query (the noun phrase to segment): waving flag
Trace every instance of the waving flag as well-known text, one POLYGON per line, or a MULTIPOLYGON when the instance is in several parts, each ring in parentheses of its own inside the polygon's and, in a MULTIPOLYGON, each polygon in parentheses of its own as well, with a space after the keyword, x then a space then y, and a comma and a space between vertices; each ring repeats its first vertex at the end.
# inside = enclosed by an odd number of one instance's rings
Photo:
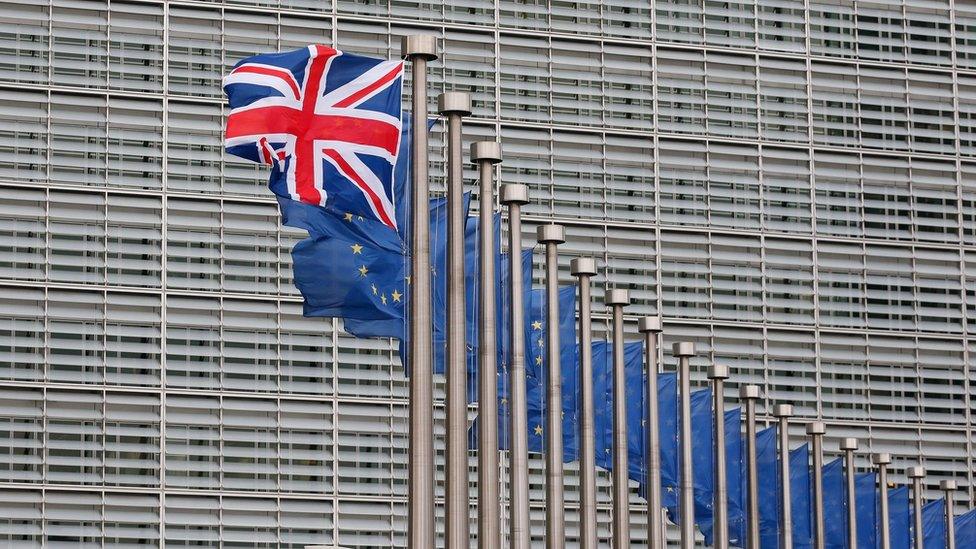
POLYGON ((824 522, 825 526, 825 544, 828 549, 848 549, 847 542, 846 487, 844 477, 844 465, 842 457, 823 465, 824 522))
POLYGON ((940 498, 929 502, 924 505, 922 511, 923 533, 923 543, 924 547, 935 548, 939 549, 946 547, 945 500, 940 498))
POLYGON ((401 135, 401 97, 403 62, 381 60, 342 52, 324 45, 312 45, 289 52, 256 55, 240 61, 222 83, 232 109, 227 121, 225 144, 228 153, 273 166, 269 187, 276 195, 341 212, 371 218, 394 230, 397 226, 394 189, 394 171, 399 154, 401 135))

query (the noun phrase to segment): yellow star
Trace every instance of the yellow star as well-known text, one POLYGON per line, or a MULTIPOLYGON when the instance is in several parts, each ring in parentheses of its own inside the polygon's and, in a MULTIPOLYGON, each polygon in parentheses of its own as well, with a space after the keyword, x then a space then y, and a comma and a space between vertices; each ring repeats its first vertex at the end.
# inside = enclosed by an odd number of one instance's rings
POLYGON ((371 284, 371 288, 374 295, 378 295, 378 290, 375 284, 371 284))
POLYGON ((542 348, 544 345, 544 340, 540 338, 537 343, 540 348, 542 348))
POLYGON ((363 249, 363 246, 358 244, 354 244, 350 246, 354 254, 361 254, 363 249))
POLYGON ((667 492, 669 493, 673 493, 674 492, 674 488, 672 486, 668 486, 667 488, 667 492))
POLYGON ((361 267, 357 269, 360 274, 361 277, 365 277, 368 271, 367 267, 363 264, 361 267))
POLYGON ((363 221, 365 219, 361 216, 357 216, 357 218, 359 221, 363 221))
POLYGON ((345 221, 349 222, 353 221, 353 215, 350 213, 346 213, 344 216, 345 221))
POLYGON ((432 265, 430 268, 430 270, 432 274, 432 276, 436 276, 437 274, 436 268, 432 265))
POLYGON ((542 426, 538 425, 534 428, 534 433, 538 436, 542 436, 543 432, 542 426))
POLYGON ((412 283, 411 278, 411 276, 406 276, 405 279, 408 285, 410 285, 412 283))
POLYGON ((542 323, 538 320, 537 320, 532 323, 532 326, 533 330, 541 330, 542 328, 542 323))
POLYGON ((537 356, 535 360, 536 364, 537 364, 541 365, 543 360, 541 356, 537 356))
POLYGON ((394 302, 400 302, 403 294, 399 293, 396 289, 391 293, 391 297, 392 297, 394 302))
POLYGON ((381 300, 382 304, 386 305, 387 303, 387 298, 384 293, 382 296, 381 294, 381 300))
POLYGON ((508 401, 508 399, 503 397, 501 400, 501 404, 503 405, 507 405, 508 401))

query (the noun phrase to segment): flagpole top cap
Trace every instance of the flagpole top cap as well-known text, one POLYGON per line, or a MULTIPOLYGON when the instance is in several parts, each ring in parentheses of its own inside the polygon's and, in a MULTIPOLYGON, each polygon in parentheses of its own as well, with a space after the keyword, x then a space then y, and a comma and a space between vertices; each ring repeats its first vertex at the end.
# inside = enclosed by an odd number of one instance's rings
POLYGON ((707 378, 714 380, 722 380, 729 379, 730 375, 730 371, 729 367, 723 364, 713 364, 708 368, 707 373, 707 378))
POLYGON ((469 94, 464 92, 453 91, 451 92, 444 92, 438 95, 438 112, 444 115, 457 114, 463 116, 471 115, 471 98, 469 94))
POLYGON ((471 144, 470 153, 472 162, 486 161, 494 164, 502 162, 502 150, 501 143, 494 141, 479 141, 471 144))
POLYGON ((826 426, 824 422, 820 421, 814 421, 807 424, 806 429, 806 433, 809 435, 824 435, 826 432, 826 426))
POLYGON ((677 357, 689 357, 694 356, 695 352, 695 347, 693 342, 684 341, 686 342, 677 342, 673 343, 672 348, 672 354, 677 357))
POLYGON ((625 289, 611 289, 606 292, 604 298, 605 304, 609 306, 627 306, 630 302, 629 292, 625 289))
POLYGON ((740 387, 739 394, 740 399, 759 399, 761 391, 759 385, 745 385, 740 387))
POLYGON ((428 60, 433 60, 437 58, 437 36, 426 34, 407 35, 401 38, 401 56, 406 59, 413 58, 422 58, 428 60))
POLYGON ((537 227, 537 241, 540 243, 553 243, 558 244, 566 242, 565 234, 565 230, 562 225, 552 224, 548 225, 541 225, 537 227))
POLYGON ((872 455, 872 463, 876 465, 889 465, 892 461, 891 455, 888 453, 877 453, 872 455))
POLYGON ((773 416, 779 418, 787 418, 793 416, 793 406, 790 404, 776 404, 773 409, 773 416))
POLYGON ((579 257, 577 258, 573 258, 570 263, 570 269, 573 276, 594 276, 598 273, 597 268, 596 259, 589 257, 579 257))
POLYGON ((659 333, 663 331, 663 327, 662 318, 659 316, 649 316, 640 318, 638 322, 638 331, 642 333, 652 332, 653 333, 659 333))
POLYGON ((504 204, 527 204, 529 201, 529 195, 527 186, 523 184, 504 184, 501 189, 501 202, 504 204))
POLYGON ((908 478, 915 479, 920 479, 926 477, 926 471, 924 467, 920 466, 913 466, 906 468, 906 474, 908 478))
POLYGON ((852 438, 843 438, 840 442, 839 446, 840 450, 845 451, 856 451, 859 447, 859 443, 857 438, 852 438))
POLYGON ((940 490, 947 491, 955 491, 958 487, 956 481, 951 479, 949 480, 944 480, 940 481, 940 490))

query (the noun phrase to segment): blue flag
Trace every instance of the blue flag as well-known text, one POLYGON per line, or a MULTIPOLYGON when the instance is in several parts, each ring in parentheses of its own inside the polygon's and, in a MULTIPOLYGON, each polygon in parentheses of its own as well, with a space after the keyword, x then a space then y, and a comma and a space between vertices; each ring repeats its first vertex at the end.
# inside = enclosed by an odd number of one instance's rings
POLYGON ((847 538, 846 489, 844 473, 843 459, 836 459, 823 466, 824 521, 825 525, 825 548, 830 549, 847 549, 847 538))
POLYGON ((812 524, 811 479, 809 463, 809 447, 807 443, 802 445, 790 451, 790 485, 792 529, 792 536, 793 546, 797 549, 806 549, 812 547, 812 524))
POLYGON ((859 547, 877 547, 877 523, 878 493, 876 488, 877 480, 877 472, 867 472, 855 475, 855 502, 857 521, 857 538, 859 547))
POLYGON ((901 486, 888 491, 889 517, 889 529, 891 544, 891 549, 910 549, 911 543, 911 526, 909 490, 907 486, 901 486))
POLYGON ((940 549, 946 547, 945 510, 945 503, 943 499, 939 499, 926 503, 923 507, 922 513, 923 531, 923 545, 927 548, 935 548, 940 549))
MULTIPOLYGON (((545 453, 545 431, 548 401, 548 380, 547 331, 550 327, 546 324, 548 312, 545 289, 532 289, 526 301, 527 305, 525 330, 526 352, 526 378, 529 452, 545 453)), ((575 358, 575 352, 561 352, 567 348, 576 348, 575 337, 573 307, 575 296, 575 285, 559 289, 558 296, 560 345, 562 349, 559 357, 575 358)), ((567 420, 567 414, 564 409, 562 415, 563 461, 568 462, 576 460, 574 424, 567 420), (567 440, 571 444, 567 448, 567 440)), ((575 362, 560 362, 560 374, 563 394, 573 389, 566 385, 575 380, 575 362)), ((564 396, 561 406, 567 402, 564 396)))
POLYGON ((759 431, 756 436, 757 452, 759 521, 760 525, 760 541, 762 549, 777 549, 779 545, 779 514, 780 484, 777 453, 777 428, 773 426, 759 431))
POLYGON ((956 547, 960 549, 976 547, 976 508, 954 518, 956 547))
MULTIPOLYGON (((701 525, 703 530, 711 530, 713 518, 713 471, 714 467, 713 454, 713 432, 710 388, 691 392, 691 418, 693 483, 694 515, 691 519, 695 524, 701 525)), ((676 505, 667 509, 675 524, 679 524, 686 518, 679 515, 680 507, 676 505)), ((680 431, 681 417, 678 421, 680 431)), ((678 452, 682 451, 678 443, 678 452)))
MULTIPOLYGON (((499 275, 497 279, 499 283, 497 315, 496 319, 497 327, 498 371, 498 437, 500 450, 507 450, 509 446, 509 426, 510 422, 509 391, 509 373, 510 324, 509 265, 508 254, 502 252, 499 256, 499 275)), ((524 249, 521 254, 521 263, 523 284, 522 293, 527 301, 531 288, 531 272, 533 249, 524 249)), ((476 424, 471 429, 472 433, 477 433, 476 424)))
POLYGON ((742 416, 740 407, 725 411, 726 455, 727 471, 729 541, 732 546, 739 546, 745 543, 746 530, 745 501, 743 489, 743 475, 744 449, 742 443, 741 424, 742 416))
MULTIPOLYGON (((628 477, 639 483, 646 472, 643 443, 643 395, 646 391, 643 382, 643 343, 639 341, 625 342, 624 348, 625 390, 628 439, 628 477)), ((594 424, 596 436, 595 448, 597 465, 609 471, 613 465, 612 444, 613 410, 613 344, 605 341, 594 341, 592 346, 594 377, 594 424)))
MULTIPOLYGON (((678 447, 679 437, 677 429, 678 422, 677 380, 675 372, 657 373, 658 397, 658 420, 660 453, 662 508, 673 509, 678 506, 678 447)), ((646 466, 641 471, 638 490, 639 496, 647 499, 646 466)), ((642 416, 646 421, 650 421, 648 405, 644 397, 642 416)), ((640 434, 642 439, 648 436, 648 430, 642 429, 640 434)), ((646 394, 646 376, 644 376, 642 390, 646 394)), ((646 459, 643 453, 647 450, 641 449, 641 459, 646 459)), ((647 444, 642 440, 642 444, 647 444)))

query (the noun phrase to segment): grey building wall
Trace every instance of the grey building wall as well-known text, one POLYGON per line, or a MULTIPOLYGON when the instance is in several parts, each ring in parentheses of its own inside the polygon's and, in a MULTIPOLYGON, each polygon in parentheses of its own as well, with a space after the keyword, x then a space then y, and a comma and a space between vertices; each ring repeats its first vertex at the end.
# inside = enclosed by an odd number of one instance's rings
MULTIPOLYGON (((699 381, 711 360, 732 365, 736 381, 762 384, 767 401, 793 403, 802 417, 828 421, 828 451, 840 436, 859 436, 867 447, 900 455, 893 481, 904 482, 900 467, 921 459, 930 471, 929 486, 953 477, 970 486, 976 460, 973 444, 976 255, 976 2, 966 0, 849 1, 845 0, 671 1, 543 1, 269 0, 264 2, 7 0, 0 13, 0 546, 298 546, 311 542, 378 547, 405 545, 406 386, 393 343, 349 338, 335 321, 304 318, 291 278, 290 248, 302 235, 280 226, 263 170, 222 153, 223 101, 219 78, 242 56, 322 42, 362 54, 397 56, 400 35, 421 31, 440 35, 444 54, 432 69, 433 88, 470 91, 476 103, 466 140, 500 137, 507 152, 500 179, 531 186, 528 226, 554 217, 569 227, 561 268, 567 283, 569 257, 593 254, 608 266, 604 282, 632 287, 632 315, 663 313, 669 326, 664 340, 693 339, 701 352, 694 362, 699 381)), ((541 541, 543 514, 541 460, 533 460, 533 535, 541 541)), ((442 189, 442 137, 435 132, 432 175, 442 189)), ((641 502, 634 492, 634 539, 643 539, 641 502)), ((609 515, 608 478, 601 476, 601 518, 609 515)), ((567 498, 577 497, 571 465, 567 498)), ((568 535, 579 528, 571 512, 568 535)), ((969 487, 959 503, 973 502, 969 487)))

